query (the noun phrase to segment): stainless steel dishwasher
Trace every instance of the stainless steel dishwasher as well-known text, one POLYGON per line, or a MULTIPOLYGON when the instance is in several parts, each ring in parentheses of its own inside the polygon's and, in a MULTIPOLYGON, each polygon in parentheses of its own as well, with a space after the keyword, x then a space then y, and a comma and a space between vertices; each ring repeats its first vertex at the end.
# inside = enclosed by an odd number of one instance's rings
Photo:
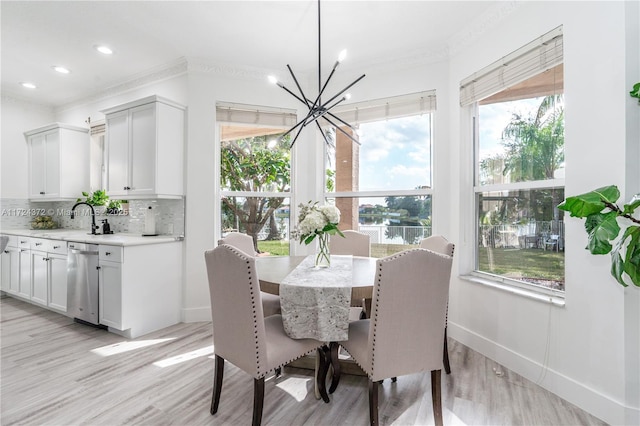
POLYGON ((74 242, 70 242, 68 246, 68 253, 67 270, 68 274, 67 289, 67 314, 72 317, 78 322, 94 325, 99 325, 99 285, 98 262, 98 245, 74 242))

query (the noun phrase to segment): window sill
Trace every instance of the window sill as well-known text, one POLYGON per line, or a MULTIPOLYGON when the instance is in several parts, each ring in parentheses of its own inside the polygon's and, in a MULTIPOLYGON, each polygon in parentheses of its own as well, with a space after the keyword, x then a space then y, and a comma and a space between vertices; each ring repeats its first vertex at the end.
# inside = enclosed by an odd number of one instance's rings
POLYGON ((473 274, 466 275, 461 275, 460 278, 473 283, 486 286, 541 302, 551 304, 560 307, 565 307, 565 298, 562 296, 557 294, 545 293, 541 291, 537 291, 530 289, 523 288, 503 282, 490 279, 491 278, 473 274))

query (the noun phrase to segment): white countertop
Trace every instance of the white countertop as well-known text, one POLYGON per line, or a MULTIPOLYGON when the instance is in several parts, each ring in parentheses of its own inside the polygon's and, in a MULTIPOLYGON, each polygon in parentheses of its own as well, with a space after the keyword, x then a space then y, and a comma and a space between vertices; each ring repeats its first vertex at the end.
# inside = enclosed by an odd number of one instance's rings
POLYGON ((0 234, 21 236, 50 239, 68 241, 96 244, 106 244, 120 246, 129 246, 153 244, 167 243, 171 242, 182 241, 185 237, 179 236, 166 235, 150 236, 142 236, 141 234, 125 233, 118 233, 106 235, 92 235, 83 230, 61 229, 40 230, 24 229, 9 229, 5 230, 1 230, 0 234))

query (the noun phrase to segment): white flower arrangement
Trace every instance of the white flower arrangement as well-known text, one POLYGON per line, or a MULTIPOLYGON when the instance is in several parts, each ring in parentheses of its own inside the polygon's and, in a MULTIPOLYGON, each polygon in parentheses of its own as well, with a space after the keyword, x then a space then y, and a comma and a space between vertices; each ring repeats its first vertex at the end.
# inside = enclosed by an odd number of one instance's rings
POLYGON ((292 233, 293 237, 299 239, 300 243, 310 244, 316 236, 321 237, 327 234, 337 234, 344 237, 342 233, 338 228, 338 224, 340 220, 340 212, 338 208, 332 205, 328 205, 318 206, 318 202, 313 203, 310 201, 306 204, 299 204, 300 210, 298 225, 292 233))

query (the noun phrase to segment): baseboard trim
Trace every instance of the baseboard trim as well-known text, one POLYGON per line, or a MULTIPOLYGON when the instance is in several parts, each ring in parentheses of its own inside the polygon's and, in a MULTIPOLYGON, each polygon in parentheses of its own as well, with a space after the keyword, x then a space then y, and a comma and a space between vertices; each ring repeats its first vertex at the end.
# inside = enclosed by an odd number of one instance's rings
POLYGON ((478 352, 531 381, 606 422, 610 424, 626 424, 627 420, 638 416, 638 409, 627 407, 622 403, 548 367, 542 378, 539 382, 543 365, 512 350, 486 338, 470 330, 449 321, 447 328, 448 336, 478 352))

